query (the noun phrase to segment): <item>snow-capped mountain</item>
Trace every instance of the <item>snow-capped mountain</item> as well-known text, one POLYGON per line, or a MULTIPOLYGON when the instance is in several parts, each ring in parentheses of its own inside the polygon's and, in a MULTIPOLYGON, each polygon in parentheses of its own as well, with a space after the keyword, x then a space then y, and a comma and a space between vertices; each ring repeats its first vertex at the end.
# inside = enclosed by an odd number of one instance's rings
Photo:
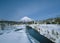
POLYGON ((29 22, 34 21, 32 19, 26 16, 27 17, 24 17, 19 21, 24 22, 29 22))

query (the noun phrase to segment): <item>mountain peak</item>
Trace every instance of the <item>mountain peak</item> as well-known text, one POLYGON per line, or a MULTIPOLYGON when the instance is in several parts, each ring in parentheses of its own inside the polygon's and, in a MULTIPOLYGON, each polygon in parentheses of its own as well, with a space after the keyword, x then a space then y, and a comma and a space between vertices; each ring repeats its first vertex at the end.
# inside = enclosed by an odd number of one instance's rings
POLYGON ((34 21, 32 19, 26 16, 24 17, 19 21, 25 22, 27 22, 34 21))

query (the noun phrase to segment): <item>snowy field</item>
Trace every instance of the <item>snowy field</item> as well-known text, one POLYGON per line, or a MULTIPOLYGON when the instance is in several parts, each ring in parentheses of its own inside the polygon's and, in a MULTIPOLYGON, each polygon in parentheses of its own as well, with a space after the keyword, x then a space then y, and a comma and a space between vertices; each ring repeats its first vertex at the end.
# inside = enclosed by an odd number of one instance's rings
POLYGON ((0 35, 0 43, 30 43, 30 42, 27 37, 26 34, 22 29, 21 31, 15 32, 14 31, 7 34, 8 33, 6 33, 2 35, 0 35))
POLYGON ((53 41, 53 42, 60 43, 60 25, 54 24, 32 24, 34 25, 29 25, 32 27, 36 29, 37 31, 38 29, 38 33, 39 31, 41 35, 43 35, 53 41))
MULTIPOLYGON (((1 25, 0 28, 0 33, 2 33, 0 36, 0 43, 31 43, 31 41, 34 43, 37 43, 33 41, 35 41, 35 39, 30 37, 31 36, 26 34, 26 28, 25 30, 26 26, 27 25, 8 25, 10 26, 6 25, 4 28, 4 30, 1 30, 1 25), (14 31, 17 29, 22 29, 18 31, 14 31), (29 38, 30 38, 30 39, 29 40, 29 38)), ((57 43, 60 43, 60 25, 54 24, 31 24, 33 25, 29 25, 34 28, 35 28, 39 31, 41 35, 43 35, 53 41, 57 43)))
POLYGON ((54 24, 49 24, 45 25, 47 24, 43 25, 44 24, 38 26, 39 29, 40 27, 40 34, 41 34, 47 37, 51 40, 57 43, 60 43, 60 25, 54 24))
POLYGON ((4 30, 0 30, 0 33, 4 33, 0 35, 0 43, 37 43, 33 41, 35 41, 35 39, 34 39, 29 35, 27 35, 26 31, 25 27, 26 29, 25 25, 14 25, 12 26, 5 26, 4 30), (17 29, 21 29, 22 30, 14 31, 17 29))
MULTIPOLYGON (((26 34, 24 30, 17 31, 11 30, 6 30, 5 32, 4 34, 0 35, 0 43, 30 43, 30 41, 28 39, 26 34), (8 33, 6 31, 7 31, 11 31, 8 33)), ((10 26, 10 28, 11 28, 11 27, 10 26)), ((16 26, 16 28, 17 28, 17 27, 16 26)), ((18 28, 19 28, 19 27, 18 26, 18 28)), ((8 27, 8 29, 9 29, 9 28, 8 27)), ((12 29, 13 29, 13 28, 12 27, 12 29)))

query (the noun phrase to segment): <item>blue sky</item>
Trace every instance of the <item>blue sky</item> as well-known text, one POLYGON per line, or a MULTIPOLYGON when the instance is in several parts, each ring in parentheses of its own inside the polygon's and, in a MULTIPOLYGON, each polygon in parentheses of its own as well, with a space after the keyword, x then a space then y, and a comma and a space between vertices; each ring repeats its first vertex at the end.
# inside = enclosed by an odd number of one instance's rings
POLYGON ((0 0, 0 19, 11 20, 20 20, 22 17, 27 16, 33 19, 37 20, 41 20, 53 17, 59 16, 60 14, 60 0, 43 0, 45 1, 37 0, 32 0, 34 1, 30 0, 0 0))

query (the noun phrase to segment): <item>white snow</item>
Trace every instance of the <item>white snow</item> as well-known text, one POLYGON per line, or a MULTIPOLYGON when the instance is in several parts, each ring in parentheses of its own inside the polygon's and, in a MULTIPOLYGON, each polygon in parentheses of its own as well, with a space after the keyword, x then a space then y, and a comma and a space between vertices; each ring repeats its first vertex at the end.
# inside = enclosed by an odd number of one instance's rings
POLYGON ((54 24, 39 24, 41 25, 37 26, 40 30, 40 34, 44 35, 46 37, 55 42, 56 40, 60 38, 60 25, 54 24), (58 36, 57 34, 58 32, 58 36))
POLYGON ((51 40, 55 42, 56 40, 60 41, 59 37, 60 39, 60 25, 54 24, 32 24, 34 25, 29 25, 32 27, 36 29, 40 32, 41 35, 43 35, 51 40))
MULTIPOLYGON (((25 29, 18 31, 12 31, 7 34, 8 33, 4 33, 3 35, 0 35, 0 43, 30 43, 30 41, 29 41, 25 32, 25 29)), ((22 28, 24 26, 19 26, 22 28)), ((9 31, 11 30, 6 30, 9 31)), ((16 25, 16 27, 17 27, 17 26, 16 25)), ((9 29, 9 28, 8 27, 8 29, 9 29)))
POLYGON ((8 34, 4 33, 6 34, 0 35, 0 43, 30 43, 30 42, 27 37, 26 33, 22 30, 21 31, 15 32, 11 32, 8 34))
MULTIPOLYGON (((27 30, 25 29, 25 25, 14 25, 11 30, 9 28, 11 28, 11 27, 8 28, 8 30, 5 30, 3 31, 4 33, 2 35, 0 35, 0 43, 31 43, 31 41, 29 40, 28 35, 27 35, 25 30, 27 30), (15 31, 15 29, 13 29, 15 27, 17 30, 18 28, 22 28, 22 30, 19 30, 19 31, 15 31), (5 32, 8 31, 9 33, 5 32), (10 32, 9 31, 10 31, 10 32)), ((4 28, 7 28, 8 26, 4 28)), ((33 43, 35 43, 34 41, 33 43)))
POLYGON ((59 38, 54 42, 56 43, 60 43, 60 38, 59 38))
MULTIPOLYGON (((4 33, 1 35, 0 36, 0 43, 31 43, 28 38, 27 33, 26 35, 25 28, 26 28, 25 25, 18 25, 8 26, 8 24, 5 28, 5 30, 3 31, 0 30, 0 33, 4 33), (14 31, 15 29, 19 29, 22 28, 22 30, 18 31, 14 31)), ((50 39, 57 43, 60 42, 60 25, 52 24, 39 24, 35 25, 37 24, 33 24, 29 26, 32 26, 34 29, 34 27, 41 30, 39 30, 40 34, 41 34, 50 39), (54 30, 54 33, 52 35, 52 31, 54 30), (59 35, 56 34, 57 32, 58 34, 59 35), (49 33, 48 34, 48 32, 49 32, 49 33), (55 40, 54 41, 54 39, 55 39, 55 40)), ((31 40, 35 43, 34 40, 35 39, 31 40)), ((31 37, 31 39, 32 39, 32 38, 31 37)))
POLYGON ((26 16, 27 17, 23 17, 20 21, 25 22, 29 22, 34 21, 32 19, 26 16))
POLYGON ((17 29, 24 28, 22 29, 26 28, 25 25, 15 25, 16 29, 17 29))

